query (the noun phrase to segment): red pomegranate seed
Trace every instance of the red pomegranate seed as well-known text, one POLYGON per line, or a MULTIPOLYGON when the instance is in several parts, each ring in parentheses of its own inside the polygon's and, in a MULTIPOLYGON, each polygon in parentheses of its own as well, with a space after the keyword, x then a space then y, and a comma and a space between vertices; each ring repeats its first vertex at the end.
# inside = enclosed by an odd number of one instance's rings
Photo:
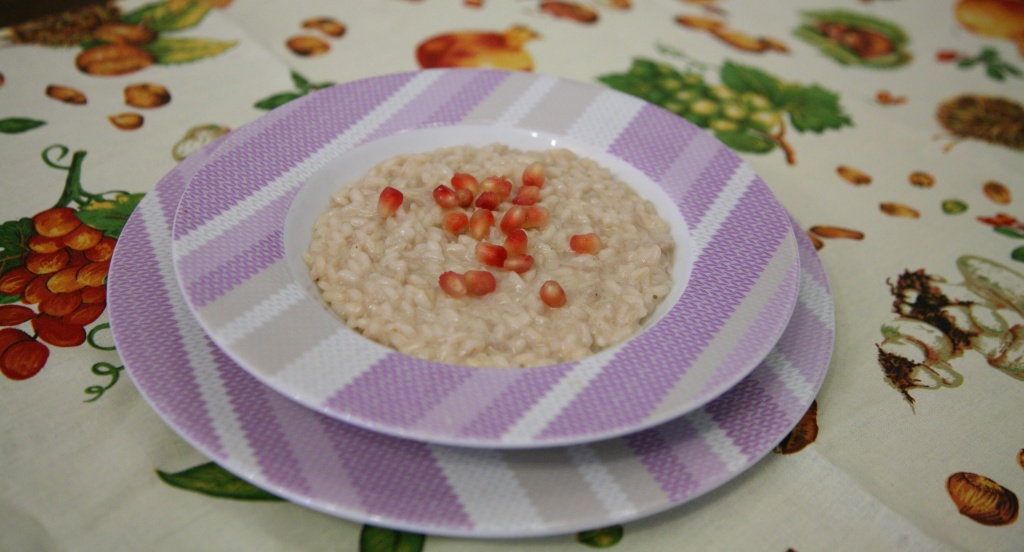
POLYGON ((389 217, 395 214, 401 205, 404 199, 404 195, 398 190, 390 186, 384 188, 381 193, 378 200, 377 209, 378 215, 383 218, 389 217))
POLYGON ((572 251, 582 254, 596 254, 600 251, 602 244, 600 237, 596 234, 592 233, 587 234, 573 235, 570 239, 569 244, 572 251))
POLYGON ((475 210, 469 220, 469 228, 468 232, 470 236, 478 240, 483 240, 489 235, 491 229, 495 223, 494 217, 492 211, 481 208, 475 210))
POLYGON ((470 174, 466 173, 455 173, 451 179, 452 187, 456 190, 467 189, 475 196, 480 192, 480 185, 477 179, 470 174))
POLYGON ((444 185, 440 185, 433 190, 433 197, 436 203, 443 208, 453 208, 459 206, 459 199, 454 190, 444 185))
POLYGON ((555 280, 548 280, 540 287, 540 298, 548 307, 555 308, 559 308, 565 305, 567 301, 565 293, 562 287, 555 280))
POLYGON ((457 211, 447 212, 444 218, 443 223, 444 228, 450 232, 456 234, 464 230, 469 223, 469 217, 464 213, 457 211))
POLYGON ((488 191, 483 191, 477 198, 475 203, 476 207, 489 210, 495 210, 501 202, 501 198, 496 193, 488 191))
POLYGON ((540 187, 529 185, 523 185, 518 189, 516 197, 511 201, 516 205, 523 205, 527 206, 532 205, 540 200, 540 187))
POLYGON ((496 290, 496 280, 493 274, 487 271, 471 271, 466 272, 464 276, 468 295, 475 296, 483 296, 496 290))
POLYGON ((538 228, 547 224, 549 220, 550 215, 547 209, 540 206, 534 205, 526 207, 526 219, 524 222, 522 227, 526 229, 538 228))
POLYGON ((504 246, 510 256, 525 254, 528 246, 528 238, 526 232, 520 228, 509 232, 504 241, 504 246))
POLYGON ((522 177, 522 182, 524 186, 533 186, 540 188, 544 186, 545 182, 545 172, 544 165, 539 162, 534 162, 525 168, 522 177))
POLYGON ((500 222, 499 226, 503 233, 508 234, 514 230, 521 229, 526 221, 526 208, 521 206, 513 206, 507 210, 500 222))
POLYGON ((448 271, 440 275, 439 280, 439 285, 444 292, 449 296, 454 297, 461 297, 467 295, 467 283, 464 276, 452 271, 448 271))
POLYGON ((512 183, 508 180, 499 176, 489 176, 481 182, 481 189, 485 192, 493 192, 498 195, 500 199, 504 200, 510 196, 512 191, 512 183))
POLYGON ((474 199, 474 195, 470 190, 466 189, 457 189, 455 191, 458 201, 458 205, 462 208, 469 207, 473 204, 474 199))
POLYGON ((534 260, 532 256, 523 254, 511 256, 506 260, 503 268, 507 270, 521 274, 530 270, 534 264, 534 260))
POLYGON ((487 266, 502 268, 508 256, 507 250, 501 246, 481 242, 476 244, 475 255, 478 261, 487 266))

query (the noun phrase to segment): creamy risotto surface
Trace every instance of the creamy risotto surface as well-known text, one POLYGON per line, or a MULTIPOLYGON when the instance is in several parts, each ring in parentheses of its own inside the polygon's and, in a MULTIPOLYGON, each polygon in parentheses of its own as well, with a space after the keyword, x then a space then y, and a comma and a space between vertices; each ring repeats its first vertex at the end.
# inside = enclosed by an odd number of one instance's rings
POLYGON ((378 164, 357 182, 345 184, 331 199, 330 207, 315 223, 311 245, 304 258, 325 301, 347 325, 369 338, 407 354, 439 362, 478 367, 532 367, 579 359, 630 338, 670 291, 674 244, 668 224, 658 216, 652 204, 596 163, 566 150, 522 151, 496 144, 485 147, 448 147, 431 152, 397 156, 378 164), (484 193, 478 190, 466 206, 467 192, 461 192, 461 205, 441 206, 456 188, 451 180, 456 173, 472 175, 479 184, 492 175, 502 177, 512 184, 511 193, 492 210, 494 226, 482 229, 480 220, 460 227, 461 212, 471 219, 484 193), (522 255, 509 255, 503 266, 496 247, 506 246, 507 230, 517 228, 521 216, 505 218, 508 210, 518 207, 514 215, 546 213, 541 226, 524 228, 531 265, 522 255), (543 167, 543 185, 537 190, 523 190, 521 204, 512 202, 519 196, 526 168, 543 167), (493 276, 493 289, 464 295, 467 280, 471 289, 483 271, 493 276), (541 293, 544 282, 555 280, 566 298, 560 307, 548 289, 541 293), (401 204, 394 210, 394 193, 388 187, 401 192, 401 204))

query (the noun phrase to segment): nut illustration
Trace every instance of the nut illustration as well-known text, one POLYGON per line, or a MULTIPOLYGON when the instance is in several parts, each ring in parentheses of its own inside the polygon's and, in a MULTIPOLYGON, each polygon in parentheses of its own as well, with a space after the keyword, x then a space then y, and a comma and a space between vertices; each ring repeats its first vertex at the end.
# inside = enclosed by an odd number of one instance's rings
POLYGON ((892 202, 884 202, 880 204, 880 210, 887 215, 895 217, 910 218, 920 218, 920 212, 913 208, 903 204, 892 202))
POLYGON ((813 401, 808 409, 794 428, 774 449, 775 453, 788 455, 798 452, 816 440, 818 434, 817 413, 817 401, 813 401))
POLYGON ((124 92, 125 103, 130 106, 145 109, 158 107, 167 104, 170 100, 170 95, 167 89, 162 85, 151 83, 137 83, 125 87, 124 92))
POLYGON ((811 232, 820 237, 834 239, 843 239, 862 240, 864 237, 864 233, 859 231, 833 226, 820 225, 810 228, 811 232))
POLYGON ((1006 205, 1010 203, 1012 198, 1010 190, 1003 184, 997 181, 989 181, 984 184, 983 189, 984 194, 992 201, 997 204, 1006 205))
POLYGON ((87 98, 82 92, 74 88, 58 85, 49 85, 46 90, 47 96, 62 102, 75 105, 83 105, 87 103, 87 98))
POLYGON ((1018 499, 1014 493, 992 480, 984 476, 967 472, 958 472, 953 474, 947 479, 946 486, 948 493, 961 514, 981 524, 993 526, 1007 525, 1016 521, 1019 513, 1019 504, 1018 499))
POLYGON ((155 62, 155 56, 146 50, 130 44, 101 44, 87 49, 78 55, 75 62, 78 69, 86 74, 101 76, 113 76, 131 73, 147 67, 155 62))
POLYGON ((330 45, 320 38, 303 35, 290 38, 286 43, 287 47, 293 52, 298 55, 306 57, 310 57, 322 55, 330 51, 330 45))
POLYGON ((122 113, 111 115, 108 118, 114 126, 122 130, 134 130, 142 126, 144 120, 142 116, 138 114, 125 112, 127 113, 122 113))
POLYGON ((908 176, 908 179, 911 185, 923 188, 932 188, 935 183, 935 178, 928 173, 921 171, 915 171, 908 176))
POLYGON ((332 18, 326 17, 318 17, 303 21, 302 27, 308 29, 317 30, 329 36, 336 38, 340 38, 345 34, 347 29, 344 24, 332 18))
POLYGON ((872 182, 871 176, 857 169, 843 165, 839 165, 836 170, 840 177, 855 185, 866 185, 872 182))

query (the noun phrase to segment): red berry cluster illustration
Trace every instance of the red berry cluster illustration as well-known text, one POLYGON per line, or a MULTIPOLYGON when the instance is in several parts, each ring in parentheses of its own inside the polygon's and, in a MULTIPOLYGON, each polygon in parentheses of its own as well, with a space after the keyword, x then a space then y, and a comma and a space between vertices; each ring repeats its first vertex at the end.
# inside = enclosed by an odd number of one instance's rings
POLYGON ((86 342, 89 335, 86 328, 102 315, 106 306, 106 280, 112 255, 123 225, 142 195, 118 191, 92 194, 82 189, 80 179, 84 151, 75 152, 68 167, 57 163, 69 153, 65 146, 52 146, 43 152, 43 160, 48 166, 69 172, 58 204, 31 217, 6 222, 0 225, 0 373, 12 380, 24 380, 35 376, 45 366, 50 355, 50 347, 77 347, 86 342), (51 159, 56 151, 58 160, 51 159))

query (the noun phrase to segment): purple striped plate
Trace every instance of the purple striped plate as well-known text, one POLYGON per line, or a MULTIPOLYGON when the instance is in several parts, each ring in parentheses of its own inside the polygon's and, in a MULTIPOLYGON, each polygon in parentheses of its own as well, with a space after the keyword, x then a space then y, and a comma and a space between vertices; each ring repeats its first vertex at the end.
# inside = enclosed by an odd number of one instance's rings
POLYGON ((472 70, 430 70, 383 76, 336 86, 287 104, 227 137, 219 151, 198 169, 183 193, 172 228, 172 259, 184 298, 197 320, 224 353, 267 386, 327 416, 390 435, 448 445, 493 448, 564 446, 625 435, 686 414, 719 396, 751 372, 781 336, 796 303, 800 273, 796 242, 786 213, 766 185, 738 156, 703 130, 668 112, 619 92, 552 77, 516 72, 472 70), (643 332, 627 342, 577 362, 527 369, 477 369, 431 362, 403 355, 358 335, 325 307, 300 258, 310 241, 312 222, 341 183, 355 180, 376 163, 393 155, 463 144, 483 146, 496 141, 527 149, 563 146, 610 168, 655 204, 673 227, 679 253, 674 272, 675 290, 643 332))
POLYGON ((200 452, 245 480, 295 503, 350 520, 429 534, 471 537, 522 537, 568 533, 629 521, 693 500, 730 480, 766 455, 794 426, 813 401, 829 366, 835 330, 833 302, 825 273, 811 243, 795 226, 802 267, 799 298, 790 322, 780 340, 749 376, 713 401, 686 416, 634 434, 587 445, 526 450, 481 450, 451 447, 395 438, 343 423, 302 406, 273 391, 229 359, 207 336, 190 312, 173 274, 171 248, 172 217, 191 174, 205 162, 211 147, 192 154, 163 179, 143 201, 128 222, 116 248, 108 280, 109 318, 116 346, 135 385, 165 422, 200 452))

